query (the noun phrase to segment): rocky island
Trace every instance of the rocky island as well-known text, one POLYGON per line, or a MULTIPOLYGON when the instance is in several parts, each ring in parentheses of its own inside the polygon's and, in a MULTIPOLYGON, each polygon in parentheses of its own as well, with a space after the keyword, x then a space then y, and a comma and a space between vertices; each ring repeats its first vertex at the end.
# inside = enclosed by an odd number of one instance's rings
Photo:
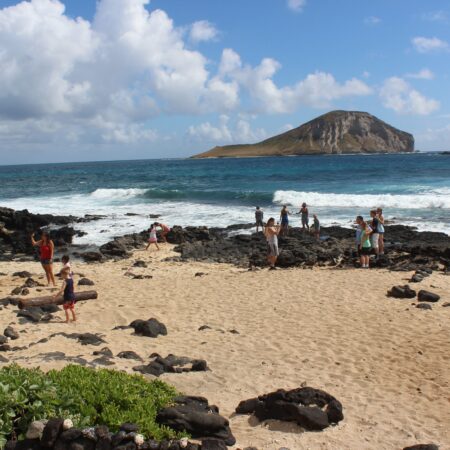
POLYGON ((414 138, 412 134, 399 130, 366 112, 344 111, 332 111, 294 129, 255 144, 218 146, 206 152, 195 155, 193 158, 246 157, 267 156, 286 156, 332 154, 385 153, 414 152, 414 138))

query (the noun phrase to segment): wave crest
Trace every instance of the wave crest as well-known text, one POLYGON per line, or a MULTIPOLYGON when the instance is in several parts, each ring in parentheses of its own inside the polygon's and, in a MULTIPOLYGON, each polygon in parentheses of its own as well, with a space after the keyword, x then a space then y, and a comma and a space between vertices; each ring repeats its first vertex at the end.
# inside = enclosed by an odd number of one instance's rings
POLYGON ((395 195, 393 194, 347 194, 325 193, 313 192, 281 191, 275 191, 273 198, 273 203, 278 204, 285 204, 294 206, 298 206, 305 202, 316 207, 363 207, 369 209, 375 207, 402 209, 429 209, 433 208, 450 209, 450 197, 444 193, 439 193, 435 191, 431 193, 395 195))
POLYGON ((110 189, 102 188, 96 190, 90 194, 90 197, 96 199, 105 199, 114 200, 127 199, 143 195, 148 191, 145 189, 130 188, 128 189, 110 189))

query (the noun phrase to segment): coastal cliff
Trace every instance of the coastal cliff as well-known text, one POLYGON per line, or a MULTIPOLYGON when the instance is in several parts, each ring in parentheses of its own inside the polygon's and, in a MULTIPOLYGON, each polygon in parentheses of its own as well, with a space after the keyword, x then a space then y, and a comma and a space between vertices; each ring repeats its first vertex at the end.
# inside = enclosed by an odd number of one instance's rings
POLYGON ((218 146, 206 152, 195 155, 194 158, 245 157, 268 156, 282 156, 332 154, 385 153, 414 152, 414 138, 412 134, 397 129, 366 112, 340 111, 332 111, 289 131, 255 144, 218 146))

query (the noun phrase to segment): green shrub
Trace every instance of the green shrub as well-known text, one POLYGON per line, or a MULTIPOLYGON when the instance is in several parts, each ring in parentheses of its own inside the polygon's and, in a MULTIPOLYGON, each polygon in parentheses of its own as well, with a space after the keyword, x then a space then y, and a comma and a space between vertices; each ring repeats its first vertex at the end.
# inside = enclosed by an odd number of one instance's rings
POLYGON ((129 375, 125 373, 106 369, 97 370, 75 365, 70 365, 59 371, 53 370, 46 374, 39 369, 25 369, 15 365, 3 367, 0 371, 0 449, 6 439, 14 432, 22 438, 31 421, 58 417, 71 418, 76 426, 81 427, 99 425, 107 425, 111 431, 117 431, 121 424, 127 422, 136 423, 144 435, 158 439, 175 437, 177 433, 154 422, 158 409, 168 405, 177 394, 174 388, 158 380, 147 382, 141 375, 129 375))

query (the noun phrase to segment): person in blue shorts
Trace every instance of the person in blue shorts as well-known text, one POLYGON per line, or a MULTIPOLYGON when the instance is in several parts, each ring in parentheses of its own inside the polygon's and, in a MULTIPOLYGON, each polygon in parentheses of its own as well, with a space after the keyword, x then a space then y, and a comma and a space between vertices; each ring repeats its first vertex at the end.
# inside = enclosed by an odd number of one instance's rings
POLYGON ((63 301, 64 299, 63 307, 65 312, 66 322, 67 324, 69 321, 69 310, 71 311, 72 317, 72 321, 74 322, 76 321, 75 306, 75 302, 74 283, 73 279, 71 275, 70 267, 64 267, 61 272, 61 275, 63 279, 63 283, 60 291, 54 296, 55 300, 58 296, 63 295, 63 301))

